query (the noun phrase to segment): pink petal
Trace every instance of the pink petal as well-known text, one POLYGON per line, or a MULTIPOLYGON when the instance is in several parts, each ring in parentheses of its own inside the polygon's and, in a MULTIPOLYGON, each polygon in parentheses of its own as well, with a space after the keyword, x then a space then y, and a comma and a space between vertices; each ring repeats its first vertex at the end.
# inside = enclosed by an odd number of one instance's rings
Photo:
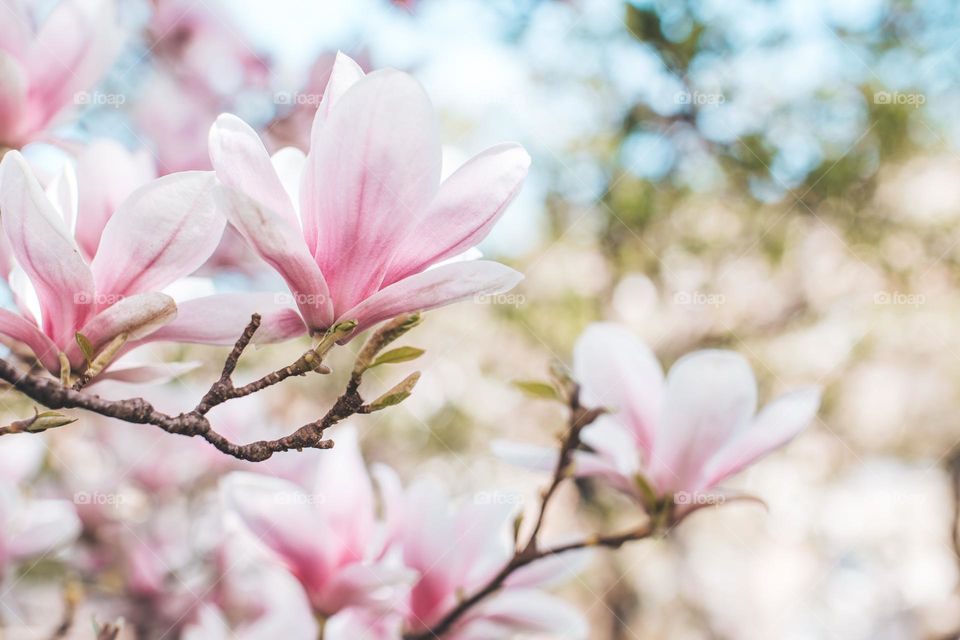
POLYGON ((350 607, 363 607, 373 609, 381 609, 396 608, 402 600, 401 594, 405 595, 406 588, 416 577, 415 573, 401 566, 390 566, 383 564, 370 565, 357 563, 349 566, 338 572, 331 581, 326 590, 326 594, 321 603, 322 610, 332 613, 350 607))
POLYGON ((569 580, 584 570, 592 557, 593 549, 582 549, 561 554, 546 557, 516 571, 505 581, 505 586, 509 588, 548 588, 559 585, 569 580))
POLYGON ((179 303, 176 319, 149 335, 145 341, 152 342, 162 341, 219 345, 233 345, 250 321, 252 314, 257 313, 261 314, 261 325, 254 337, 256 343, 277 342, 304 335, 306 330, 302 320, 295 310, 278 302, 278 294, 253 294, 231 293, 196 298, 179 303))
POLYGON ((738 472, 769 453, 785 445, 807 427, 816 415, 820 402, 820 390, 816 388, 805 388, 785 394, 768 404, 750 425, 736 436, 712 458, 706 466, 701 484, 701 489, 709 489, 726 478, 738 472))
MULTIPOLYGON (((150 292, 135 295, 121 300, 99 313, 78 331, 90 341, 96 353, 120 334, 126 333, 131 341, 138 341, 173 319, 178 310, 172 298, 164 294, 156 292, 150 292)), ((84 359, 75 342, 67 348, 66 352, 75 368, 82 368, 84 359)))
POLYGON ((545 633, 564 638, 586 639, 588 635, 588 626, 583 616, 575 607, 555 597, 539 591, 523 589, 512 589, 503 591, 477 606, 467 617, 460 630, 453 636, 458 640, 479 640, 489 638, 503 638, 522 633, 545 633))
POLYGON ((239 153, 235 159, 228 151, 232 148, 254 146, 248 138, 244 143, 245 130, 238 125, 239 120, 231 116, 221 116, 210 132, 211 157, 218 176, 227 186, 223 193, 225 206, 231 222, 256 252, 283 277, 293 293, 306 323, 311 330, 328 329, 335 319, 325 278, 308 250, 291 206, 288 212, 277 211, 270 207, 283 206, 276 201, 289 198, 268 157, 264 168, 273 178, 248 178, 254 181, 250 191, 254 197, 245 194, 238 183, 238 176, 248 176, 256 171, 244 166, 243 162, 254 162, 259 167, 261 160, 250 160, 246 152, 239 153), (257 197, 273 201, 272 205, 258 201, 257 197), (238 184, 237 188, 230 188, 230 182, 238 184))
POLYGON ((340 315, 340 320, 358 320, 358 332, 377 323, 404 313, 432 309, 474 297, 500 293, 510 290, 522 280, 522 274, 502 264, 490 261, 478 260, 441 265, 395 283, 377 292, 353 308, 340 315))
POLYGON ((26 55, 26 50, 32 37, 30 26, 31 18, 25 0, 8 0, 4 3, 6 16, 0 23, 0 40, 3 44, 3 48, 12 55, 21 58, 26 55))
POLYGON ((558 452, 552 448, 543 446, 504 440, 493 440, 490 445, 491 452, 499 459, 513 465, 534 471, 547 472, 552 472, 556 464, 558 452))
POLYGON ((5 309, 0 309, 0 333, 28 346, 45 368, 52 373, 59 374, 60 366, 58 355, 60 349, 30 321, 5 309))
POLYGON ((315 140, 319 132, 335 105, 346 92, 357 82, 365 76, 364 71, 354 60, 339 50, 335 58, 320 104, 314 119, 311 134, 311 140, 315 140))
POLYGON ((333 568, 321 534, 329 529, 316 507, 318 498, 307 494, 302 488, 285 480, 246 472, 233 472, 222 482, 222 492, 227 509, 238 517, 247 530, 264 546, 274 552, 300 581, 312 598, 316 597, 331 579, 333 568))
POLYGON ((34 106, 41 111, 38 124, 45 126, 61 109, 72 104, 75 92, 92 88, 105 72, 116 56, 122 43, 123 33, 116 21, 113 2, 109 0, 63 0, 52 10, 40 29, 26 59, 32 84, 31 96, 34 106))
MULTIPOLYGON (((24 142, 20 137, 26 102, 28 81, 22 65, 14 58, 0 50, 0 143, 11 146, 19 146, 24 142)), ((11 20, 1 20, 0 24, 6 25, 11 20)))
POLYGON ((3 212, 3 229, 9 240, 14 255, 36 289, 42 311, 44 332, 60 345, 73 340, 73 334, 90 316, 94 310, 93 299, 94 286, 91 272, 65 228, 61 219, 46 196, 19 152, 13 151, 7 153, 0 164, 0 208, 3 212))
POLYGON ((461 167, 443 183, 423 218, 412 230, 394 258, 385 282, 389 284, 421 271, 430 265, 463 253, 483 240, 520 190, 530 164, 530 157, 522 147, 516 144, 501 144, 478 154, 461 167))
POLYGON ((436 192, 439 183, 441 156, 437 122, 431 103, 420 85, 408 75, 389 69, 369 74, 355 83, 337 102, 326 123, 319 131, 310 151, 301 189, 301 211, 307 227, 317 224, 315 257, 330 287, 335 309, 341 311, 357 304, 381 287, 391 259, 436 192))
POLYGON ((39 472, 43 464, 47 449, 45 442, 33 434, 22 433, 20 434, 7 434, 0 441, 0 483, 11 486, 26 482, 39 472))
POLYGON ((141 365, 116 365, 97 376, 96 382, 102 382, 107 380, 132 384, 163 384, 201 367, 203 363, 195 361, 191 362, 176 362, 141 365))
POLYGON ((703 350, 685 356, 676 362, 670 371, 667 378, 661 441, 657 443, 654 456, 650 461, 652 479, 662 491, 693 490, 708 460, 751 420, 757 406, 757 389, 752 370, 745 359, 735 352, 716 350, 703 350))
POLYGON ((372 485, 363 460, 356 431, 348 426, 332 433, 336 446, 320 458, 315 478, 314 493, 321 498, 318 506, 330 535, 326 544, 329 552, 338 564, 358 562, 367 557, 374 541, 374 513, 375 505, 372 485))
MULTIPOLYGON (((358 81, 363 78, 365 74, 358 64, 349 57, 338 50, 321 101, 313 120, 310 138, 312 149, 318 149, 321 143, 320 133, 334 106, 347 91, 358 81)), ((303 230, 311 256, 316 254, 317 242, 320 232, 320 222, 315 210, 311 209, 303 215, 303 230)), ((308 188, 314 187, 314 177, 305 172, 301 175, 308 188)), ((311 149, 311 158, 317 153, 311 149)))
POLYGON ((131 193, 154 178, 156 173, 152 160, 146 152, 132 153, 118 142, 108 139, 102 139, 93 142, 80 153, 76 160, 76 170, 79 198, 76 231, 77 242, 88 258, 92 258, 96 253, 106 223, 131 193))
POLYGON ((288 224, 296 225, 297 217, 294 206, 273 165, 270 156, 256 132, 241 119, 231 114, 221 114, 211 128, 209 139, 211 161, 218 177, 224 185, 241 193, 254 201, 261 207, 280 217, 288 224))
POLYGON ((14 560, 20 560, 48 553, 74 540, 79 534, 81 526, 73 505, 65 500, 36 500, 38 501, 21 503, 20 508, 13 514, 12 521, 5 523, 4 531, 0 536, 6 537, 5 545, 7 554, 14 560))
POLYGON ((587 406, 604 407, 615 412, 616 418, 631 431, 643 455, 648 458, 655 442, 661 415, 664 391, 664 376, 658 360, 650 349, 625 328, 611 323, 597 323, 589 326, 577 341, 574 350, 574 376, 582 386, 582 400, 587 406))
POLYGON ((92 265, 98 295, 127 295, 160 290, 177 279, 190 274, 201 266, 217 247, 226 222, 215 203, 216 184, 213 172, 185 172, 162 177, 136 190, 121 206, 105 225, 99 249, 92 265))

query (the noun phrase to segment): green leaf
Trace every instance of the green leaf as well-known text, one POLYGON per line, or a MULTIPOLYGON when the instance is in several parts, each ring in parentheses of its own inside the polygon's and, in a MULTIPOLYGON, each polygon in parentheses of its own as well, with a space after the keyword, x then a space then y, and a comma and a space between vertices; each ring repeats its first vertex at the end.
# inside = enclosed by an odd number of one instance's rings
POLYGON ((378 411, 387 407, 396 405, 402 402, 410 396, 420 377, 420 372, 415 372, 368 405, 370 411, 378 411))
POLYGON ((92 344, 88 338, 81 333, 77 331, 75 338, 78 345, 88 364, 89 365, 93 360, 96 355, 92 344))
POLYGON ((369 368, 372 368, 384 364, 392 364, 405 362, 415 360, 425 353, 425 350, 414 347, 399 347, 386 352, 376 358, 369 368))
POLYGON ((556 400, 560 399, 558 392, 554 386, 545 382, 530 380, 519 380, 512 383, 514 386, 526 394, 532 397, 541 399, 556 400))

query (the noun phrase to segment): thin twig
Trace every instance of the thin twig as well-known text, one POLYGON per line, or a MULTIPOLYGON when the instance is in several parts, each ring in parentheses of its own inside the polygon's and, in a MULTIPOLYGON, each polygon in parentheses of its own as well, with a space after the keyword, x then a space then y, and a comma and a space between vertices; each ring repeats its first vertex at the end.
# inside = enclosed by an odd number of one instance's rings
POLYGON ((570 416, 550 483, 543 492, 533 527, 525 544, 517 545, 513 556, 507 564, 481 588, 460 602, 429 629, 416 633, 405 634, 405 640, 429 640, 440 637, 451 630, 469 610, 502 588, 508 578, 519 569, 542 559, 581 549, 597 547, 616 549, 631 541, 639 540, 649 537, 656 529, 655 521, 650 519, 640 527, 619 534, 597 535, 569 543, 541 549, 539 540, 547 509, 559 486, 569 476, 574 452, 580 446, 582 430, 603 414, 604 410, 583 407, 580 402, 579 388, 574 385, 569 391, 570 416))
MULTIPOLYGON (((353 330, 355 323, 343 323, 324 336, 319 345, 290 365, 240 387, 233 386, 232 377, 241 356, 253 338, 260 324, 260 316, 255 314, 227 357, 220 377, 211 387, 194 409, 176 416, 159 411, 143 398, 111 400, 73 389, 52 378, 22 372, 4 359, 0 359, 0 378, 31 399, 51 409, 83 409, 97 414, 131 423, 154 425, 172 434, 201 437, 225 454, 247 461, 263 461, 278 452, 308 448, 326 449, 333 447, 333 442, 323 438, 324 431, 344 419, 360 412, 369 412, 359 391, 363 370, 353 372, 344 391, 322 417, 304 425, 285 437, 242 444, 234 443, 214 429, 206 415, 212 408, 229 400, 249 395, 281 382, 289 377, 315 371, 326 372, 322 359, 339 338, 353 330)), ((409 328, 415 325, 410 316, 403 316, 386 324, 371 337, 370 341, 385 345, 384 334, 394 340, 398 325, 409 328)), ((28 431, 39 417, 35 416, 0 429, 0 434, 28 431)))

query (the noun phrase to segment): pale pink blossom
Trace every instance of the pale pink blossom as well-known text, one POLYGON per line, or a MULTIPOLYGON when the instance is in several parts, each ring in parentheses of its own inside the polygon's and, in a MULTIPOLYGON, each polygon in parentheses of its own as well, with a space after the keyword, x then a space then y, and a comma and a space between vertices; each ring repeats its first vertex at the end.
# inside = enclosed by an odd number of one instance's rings
MULTIPOLYGON (((419 574, 403 607, 407 631, 420 632, 432 627, 464 597, 480 590, 513 556, 512 525, 518 510, 518 495, 486 491, 458 503, 451 500, 441 482, 431 478, 419 479, 404 491, 389 469, 379 468, 378 473, 388 515, 390 541, 399 548, 405 565, 419 574)), ((524 633, 545 633, 564 638, 586 638, 586 622, 577 610, 560 599, 546 593, 544 588, 570 578, 584 556, 572 554, 542 560, 512 574, 501 589, 472 608, 455 626, 448 637, 459 640, 508 637, 524 633)))
POLYGON ((114 14, 114 0, 63 0, 57 4, 38 28, 34 27, 36 17, 31 9, 32 3, 25 0, 4 0, 0 27, 0 146, 20 147, 44 134, 75 106, 77 93, 91 89, 98 82, 114 59, 122 41, 122 33, 114 14))
MULTIPOLYGON (((8 277, 19 313, 0 308, 0 332, 18 345, 25 345, 50 373, 60 374, 59 353, 65 354, 73 371, 83 371, 86 359, 76 339, 82 333, 96 353, 122 333, 128 336, 130 348, 151 339, 219 344, 234 341, 253 310, 264 310, 270 301, 256 296, 249 298, 212 296, 185 302, 178 320, 175 300, 161 290, 197 269, 215 249, 226 223, 214 203, 216 187, 212 172, 191 172, 165 176, 132 191, 105 221, 98 207, 113 198, 95 185, 79 188, 90 197, 83 210, 78 210, 78 186, 70 166, 43 191, 20 152, 10 151, 0 164, 0 208, 3 212, 2 226, 15 266, 8 277), (84 219, 84 233, 77 236, 77 219, 84 219), (95 248, 95 253, 88 257, 85 252, 95 248)), ((285 313, 278 311, 271 318, 282 322, 285 313)), ((290 310, 296 324, 300 319, 290 310)))
MULTIPOLYGON (((604 407, 610 411, 584 430, 582 438, 591 450, 576 452, 574 472, 578 477, 598 477, 645 504, 652 498, 672 498, 682 512, 709 503, 718 484, 794 438, 813 420, 819 407, 820 391, 814 387, 802 388, 782 395, 757 412, 757 385, 750 364, 735 351, 705 350, 690 353, 677 361, 666 376, 652 351, 624 327, 600 322, 589 327, 578 340, 574 353, 574 376, 582 386, 582 400, 587 406, 604 407)), ((498 446, 503 456, 546 467, 555 459, 534 447, 498 446)))
POLYGON ((200 3, 189 0, 152 0, 153 12, 148 27, 153 55, 178 77, 181 84, 203 89, 213 94, 232 97, 241 89, 265 84, 269 76, 269 66, 255 51, 252 43, 247 40, 227 9, 219 0, 210 0, 200 3))
POLYGON ((477 295, 506 291, 518 283, 521 274, 496 262, 477 260, 440 264, 467 251, 483 239, 521 187, 530 159, 524 150, 516 144, 501 144, 480 153, 440 184, 441 149, 436 114, 422 87, 408 75, 389 69, 366 74, 353 61, 341 54, 336 62, 314 120, 310 153, 306 155, 293 148, 282 149, 271 158, 254 130, 234 115, 222 115, 209 134, 211 159, 219 179, 228 187, 230 219, 264 260, 286 280, 308 329, 318 333, 343 320, 358 320, 359 330, 405 312, 434 308, 477 295))
POLYGON ((65 500, 28 498, 21 493, 19 486, 32 480, 40 469, 46 449, 44 443, 34 436, 25 434, 18 436, 4 436, 0 443, 0 587, 11 566, 23 561, 52 553, 76 538, 80 531, 80 521, 71 503, 65 500))
POLYGON ((410 578, 409 571, 384 559, 375 510, 374 491, 361 456, 355 433, 349 429, 339 432, 336 448, 319 455, 315 478, 306 486, 278 478, 240 471, 226 477, 223 484, 224 499, 230 513, 241 521, 247 531, 276 556, 301 583, 314 610, 318 615, 329 616, 351 607, 380 608, 396 599, 395 591, 404 589, 410 578))

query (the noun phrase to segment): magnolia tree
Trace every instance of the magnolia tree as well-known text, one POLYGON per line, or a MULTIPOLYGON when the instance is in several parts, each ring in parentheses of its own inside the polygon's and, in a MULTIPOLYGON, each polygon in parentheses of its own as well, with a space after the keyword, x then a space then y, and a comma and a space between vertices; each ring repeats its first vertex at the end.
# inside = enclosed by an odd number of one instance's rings
MULTIPOLYGON (((543 492, 532 509, 507 501, 456 498, 432 475, 403 482, 393 468, 365 463, 356 429, 366 414, 390 410, 416 392, 419 372, 394 380, 385 392, 369 395, 363 378, 373 369, 415 360, 423 350, 398 345, 430 309, 515 288, 523 275, 499 262, 478 259, 476 250, 522 187, 531 158, 518 144, 497 144, 470 159, 441 182, 441 134, 429 96, 412 76, 390 69, 367 71, 344 53, 326 58, 325 84, 309 118, 284 114, 284 124, 303 120, 306 148, 276 147, 277 134, 264 135, 232 113, 210 114, 207 135, 152 147, 157 156, 107 140, 58 142, 56 125, 70 119, 78 92, 91 92, 117 52, 122 36, 109 1, 64 0, 43 18, 28 2, 7 2, 0 32, 0 139, 5 147, 0 171, 1 263, 10 295, 0 325, 9 352, 0 361, 0 379, 34 406, 0 429, 0 588, 9 595, 42 560, 62 603, 56 616, 4 595, 0 618, 11 628, 38 626, 56 637, 96 637, 275 638, 489 639, 539 632, 577 638, 589 635, 583 616, 548 590, 579 572, 596 548, 612 549, 669 532, 694 511, 731 498, 722 481, 798 435, 818 411, 819 391, 805 388, 774 399, 758 412, 757 384, 746 360, 732 351, 706 350, 684 356, 665 373, 654 353, 624 327, 594 323, 577 340, 570 368, 557 364, 548 380, 519 383, 530 394, 565 405, 569 416, 556 449, 499 440, 492 448, 503 461, 543 472, 543 492), (630 499, 632 527, 546 539, 544 531, 558 487, 576 478, 591 478, 630 499), (335 350, 354 353, 350 374, 330 405, 306 396, 317 417, 306 424, 271 429, 259 393, 304 377, 323 379, 335 350), (197 363, 144 360, 145 344, 158 342, 223 346, 221 374, 206 385, 184 384, 174 393, 162 384, 195 368, 197 363), (288 290, 269 293, 209 293, 197 282, 232 261, 275 271, 288 290), (109 487, 124 466, 151 498, 145 516, 130 520, 91 496, 109 487), (241 378, 237 370, 253 345, 271 350, 287 340, 302 345, 302 355, 280 368, 241 378), (32 165, 30 147, 41 141, 60 144, 73 158, 54 174, 32 165), (46 456, 48 437, 68 438, 85 422, 95 430, 46 456), (86 597, 91 583, 110 580, 117 598, 86 597)), ((237 66, 243 83, 262 83, 262 71, 210 16, 159 1, 148 32, 175 101, 196 97, 217 109, 229 102, 230 91, 216 86, 203 58, 237 66), (168 43, 169 21, 187 25, 168 43), (197 48, 202 36, 218 55, 197 48)), ((151 131, 168 131, 167 114, 155 113, 151 131)))

